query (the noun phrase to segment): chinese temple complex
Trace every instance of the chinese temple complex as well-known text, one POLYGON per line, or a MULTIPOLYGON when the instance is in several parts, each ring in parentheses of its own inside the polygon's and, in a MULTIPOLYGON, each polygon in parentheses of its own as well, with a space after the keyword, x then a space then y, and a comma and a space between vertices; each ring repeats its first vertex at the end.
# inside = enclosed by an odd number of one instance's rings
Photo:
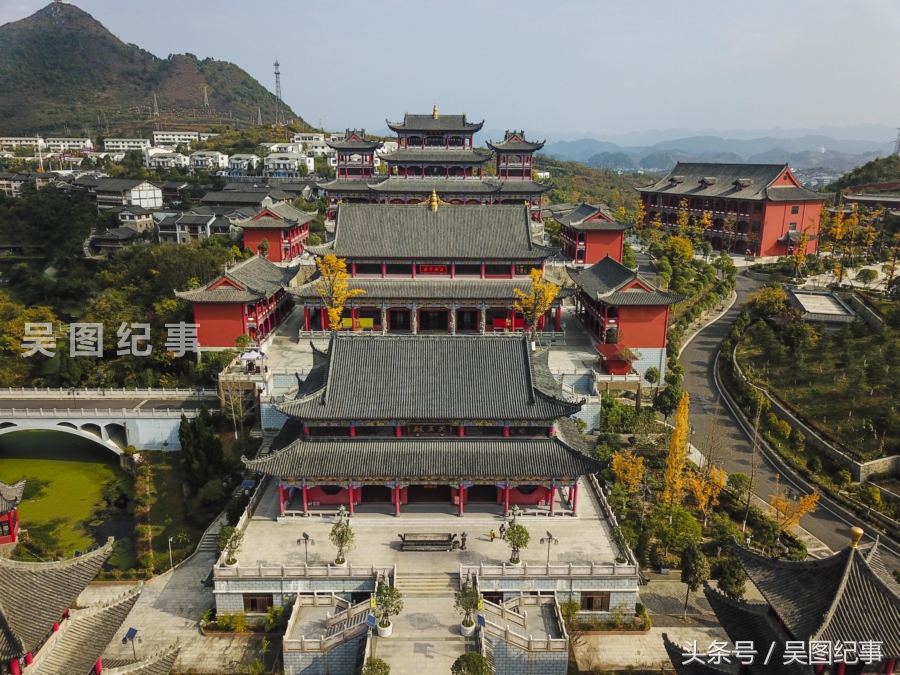
MULTIPOLYGON (((733 600, 706 585, 704 592, 722 626, 732 641, 753 641, 758 651, 754 663, 741 665, 741 671, 752 673, 803 673, 820 675, 826 671, 838 675, 865 672, 893 675, 900 655, 900 585, 890 577, 881 559, 877 543, 863 548, 858 545, 864 532, 856 526, 851 530, 852 542, 847 548, 826 559, 795 561, 774 560, 733 543, 733 550, 749 578, 765 598, 765 603, 733 600), (769 665, 762 662, 771 644, 773 648, 769 665)), ((666 638, 666 647, 678 675, 702 675, 706 673, 737 671, 738 660, 732 655, 729 662, 716 665, 702 662, 704 655, 694 658, 666 638)))
MULTIPOLYGON (((4 627, 0 634, 0 672, 15 675, 99 675, 103 670, 101 655, 120 629, 140 595, 140 586, 107 603, 73 609, 77 598, 97 574, 112 554, 112 538, 102 548, 71 559, 44 563, 29 563, 0 558, 0 621, 4 627)), ((178 650, 170 649, 149 659, 118 664, 115 673, 123 675, 167 675, 173 667, 178 650)))
POLYGON ((315 352, 316 363, 294 398, 279 405, 278 410, 289 418, 271 446, 274 453, 245 463, 249 468, 278 480, 281 515, 308 515, 313 505, 348 504, 351 514, 360 502, 390 502, 399 516, 405 503, 444 502, 455 505, 461 517, 469 501, 497 503, 505 513, 515 504, 540 505, 553 516, 557 491, 563 496, 571 514, 577 513, 578 477, 601 470, 604 465, 575 447, 579 437, 569 416, 581 409, 581 403, 565 400, 546 364, 548 351, 534 357, 526 338, 514 335, 468 336, 376 335, 334 333, 327 352, 315 352))
POLYGON ((251 252, 261 251, 268 260, 276 263, 289 262, 303 253, 305 243, 309 236, 309 224, 317 214, 300 211, 288 203, 276 203, 263 207, 259 213, 250 218, 236 222, 235 225, 242 228, 244 248, 249 248, 251 252), (262 245, 264 239, 268 245, 268 250, 263 250, 262 245))
POLYGON ((792 255, 804 232, 808 237, 805 254, 817 253, 821 211, 824 203, 823 195, 804 188, 786 164, 731 164, 679 162, 669 174, 650 186, 639 188, 647 215, 646 223, 653 222, 657 216, 668 230, 675 231, 678 214, 682 208, 682 200, 686 200, 689 217, 697 221, 706 213, 710 214, 713 225, 705 234, 715 249, 765 258, 792 255))
MULTIPOLYGON (((525 206, 502 205, 486 209, 461 209, 442 204, 434 192, 425 204, 411 205, 340 204, 337 210, 334 239, 320 246, 307 247, 316 257, 332 254, 347 261, 350 288, 365 291, 349 300, 343 323, 347 329, 388 333, 477 333, 524 329, 523 318, 514 311, 515 288, 528 293, 532 283, 528 276, 533 269, 543 269, 544 261, 556 251, 532 242, 529 209, 525 206)), ((304 285, 287 290, 304 309, 304 331, 327 330, 327 313, 317 286, 317 276, 304 285)), ((564 289, 539 324, 540 331, 560 332, 562 299, 572 292, 564 289)))
POLYGON ((202 288, 185 291, 176 291, 175 296, 192 303, 195 322, 198 326, 198 342, 201 349, 213 349, 234 348, 237 336, 248 335, 257 342, 265 339, 291 311, 291 298, 285 290, 296 273, 296 269, 279 267, 259 254, 226 269, 224 274, 202 288))
POLYGON ((24 478, 11 486, 0 481, 0 544, 16 543, 20 529, 18 513, 18 507, 22 499, 27 479, 24 478))
POLYGON ((575 265, 591 265, 601 260, 608 255, 621 262, 624 254, 624 233, 634 225, 617 221, 607 206, 602 204, 597 206, 581 203, 574 210, 555 219, 560 223, 560 237, 565 255, 574 261, 575 265))
POLYGON ((387 124, 397 135, 398 150, 379 157, 387 166, 386 175, 373 172, 374 153, 381 143, 365 139, 364 131, 348 130, 346 140, 330 144, 338 153, 335 179, 319 186, 328 195, 330 219, 334 217, 339 203, 416 204, 426 201, 433 192, 446 203, 458 205, 528 205, 531 220, 541 221, 542 196, 551 186, 532 181, 533 154, 544 145, 526 141, 524 132, 507 132, 503 142, 489 145, 490 150, 479 150, 474 147, 474 134, 481 130, 484 122, 470 122, 465 115, 440 115, 436 105, 431 115, 405 115, 402 122, 387 124), (497 166, 496 176, 487 176, 484 167, 492 158, 491 149, 496 156, 497 166))

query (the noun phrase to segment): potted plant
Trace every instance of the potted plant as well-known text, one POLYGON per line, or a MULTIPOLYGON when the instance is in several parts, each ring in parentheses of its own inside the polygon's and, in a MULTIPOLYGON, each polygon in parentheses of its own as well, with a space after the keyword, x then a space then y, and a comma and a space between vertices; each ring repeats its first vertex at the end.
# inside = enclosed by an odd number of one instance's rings
POLYGON ((220 529, 216 537, 216 544, 219 552, 225 552, 225 565, 228 567, 236 567, 238 563, 235 555, 240 551, 244 536, 244 532, 232 526, 227 526, 220 529))
POLYGON ((389 617, 398 615, 402 611, 403 605, 402 595, 400 591, 386 582, 382 582, 378 587, 376 594, 376 611, 380 619, 377 625, 378 637, 387 637, 391 635, 393 627, 389 617))
POLYGON ((329 535, 329 539, 331 543, 337 550, 337 556, 334 563, 337 566, 347 566, 346 553, 355 548, 355 535, 348 522, 342 520, 334 524, 329 535))
POLYGON ((460 590, 455 593, 455 609, 464 615, 460 630, 461 635, 466 637, 470 636, 474 633, 476 624, 473 617, 478 608, 480 599, 480 595, 476 588, 466 581, 460 590))
POLYGON ((390 675, 390 666, 382 659, 375 657, 370 657, 366 659, 361 675, 390 675))
POLYGON ((452 675, 492 675, 493 669, 488 660, 478 652, 466 652, 457 658, 451 667, 451 671, 452 675))
POLYGON ((507 529, 505 535, 505 539, 511 550, 511 555, 510 564, 517 565, 521 565, 520 550, 527 548, 530 538, 530 534, 524 526, 517 524, 512 524, 507 529))

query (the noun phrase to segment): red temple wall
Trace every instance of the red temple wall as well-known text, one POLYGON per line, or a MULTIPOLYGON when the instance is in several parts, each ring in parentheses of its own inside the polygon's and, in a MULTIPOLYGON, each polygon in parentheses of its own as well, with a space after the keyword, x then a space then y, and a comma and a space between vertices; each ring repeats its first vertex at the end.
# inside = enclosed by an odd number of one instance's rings
MULTIPOLYGON (((787 243, 776 241, 790 230, 790 223, 796 223, 796 230, 801 231, 808 227, 808 233, 812 236, 818 235, 819 231, 821 212, 824 202, 770 203, 766 204, 759 251, 758 256, 782 256, 787 255, 787 243), (798 214, 792 214, 791 210, 794 206, 798 207, 798 214)), ((818 249, 818 239, 811 239, 807 245, 806 254, 815 253, 818 249)))
POLYGON ((244 333, 243 304, 209 303, 197 303, 193 305, 194 313, 194 320, 198 325, 198 342, 201 347, 214 347, 235 348, 235 339, 244 333))
POLYGON ((667 335, 668 307, 664 306, 620 306, 618 322, 619 337, 618 341, 632 349, 647 348, 665 348, 667 335))
POLYGON ((585 252, 585 265, 591 265, 600 261, 608 255, 616 261, 621 263, 623 259, 624 247, 624 232, 596 231, 586 231, 585 252))

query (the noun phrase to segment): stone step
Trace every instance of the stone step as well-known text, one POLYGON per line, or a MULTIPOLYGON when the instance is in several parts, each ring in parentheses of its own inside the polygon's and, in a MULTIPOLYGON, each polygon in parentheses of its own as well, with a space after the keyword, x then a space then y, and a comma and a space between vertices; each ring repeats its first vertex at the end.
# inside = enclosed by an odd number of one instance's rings
POLYGON ((326 636, 330 636, 336 634, 365 622, 369 613, 363 612, 346 621, 343 621, 328 628, 326 636))

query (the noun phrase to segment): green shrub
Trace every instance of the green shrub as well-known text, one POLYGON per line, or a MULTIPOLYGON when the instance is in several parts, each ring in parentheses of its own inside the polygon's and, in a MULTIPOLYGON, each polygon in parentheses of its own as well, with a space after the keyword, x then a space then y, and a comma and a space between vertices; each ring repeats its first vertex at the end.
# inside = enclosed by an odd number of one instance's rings
POLYGON ((388 663, 381 659, 376 657, 369 657, 366 661, 363 669, 360 675, 390 675, 390 667, 388 663))
POLYGON ((152 531, 149 525, 142 524, 135 527, 135 534, 138 539, 148 539, 151 535, 152 531))
POLYGON ((202 487, 198 493, 198 497, 201 504, 209 506, 214 506, 225 501, 225 494, 221 480, 216 478, 209 481, 202 487))
POLYGON ((807 461, 806 465, 807 469, 813 473, 818 473, 822 471, 822 463, 821 459, 817 456, 813 456, 807 461))
POLYGON ((834 480, 836 484, 840 487, 844 487, 852 482, 852 475, 847 469, 842 469, 836 472, 834 480))

